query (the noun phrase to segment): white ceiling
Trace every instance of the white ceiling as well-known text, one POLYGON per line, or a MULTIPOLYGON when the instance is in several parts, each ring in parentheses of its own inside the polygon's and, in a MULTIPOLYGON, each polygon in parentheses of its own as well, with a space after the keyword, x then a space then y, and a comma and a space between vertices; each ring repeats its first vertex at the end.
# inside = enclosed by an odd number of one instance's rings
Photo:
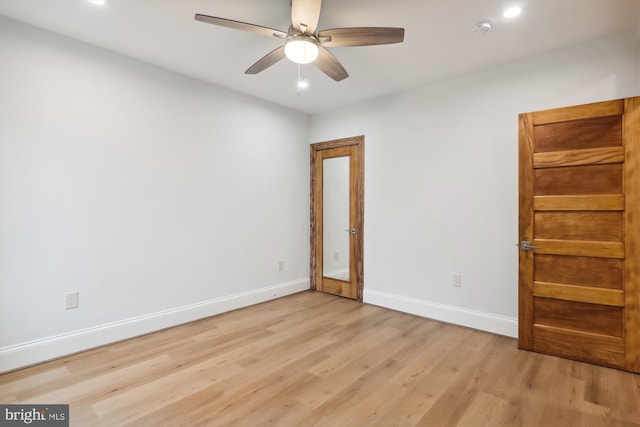
POLYGON ((360 26, 388 26, 405 28, 405 42, 401 44, 365 47, 329 48, 351 75, 346 80, 335 82, 311 66, 305 66, 310 86, 301 96, 296 95, 297 65, 284 60, 257 75, 245 75, 244 71, 257 60, 281 44, 282 40, 196 22, 193 15, 199 13, 253 23, 286 31, 290 23, 290 0, 108 0, 105 6, 95 6, 84 0, 0 0, 0 14, 24 22, 157 65, 186 75, 308 113, 315 113, 409 88, 424 83, 622 32, 637 30, 640 37, 640 0, 324 0, 318 29, 360 26), (471 26, 483 20, 491 20, 494 29, 483 37, 472 33, 471 26), (502 10, 511 5, 520 5, 524 12, 512 21, 502 17, 502 10))

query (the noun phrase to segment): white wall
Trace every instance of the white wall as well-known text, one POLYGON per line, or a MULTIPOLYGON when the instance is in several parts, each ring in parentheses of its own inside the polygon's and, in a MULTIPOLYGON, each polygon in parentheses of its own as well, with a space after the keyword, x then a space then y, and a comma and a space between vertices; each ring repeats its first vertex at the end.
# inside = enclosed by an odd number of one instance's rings
POLYGON ((637 34, 628 34, 469 74, 313 117, 310 143, 365 134, 365 301, 426 316, 513 336, 517 336, 517 193, 518 113, 640 95, 640 44, 637 34), (452 273, 462 273, 462 288, 452 288, 452 273))
POLYGON ((637 34, 592 43, 463 76, 312 117, 218 88, 112 53, 0 18, 0 371, 6 370, 308 288, 308 141, 313 142, 364 134, 366 139, 365 172, 365 301, 513 336, 516 332, 517 302, 517 113, 636 95, 640 95, 640 47, 637 34), (64 311, 64 292, 80 291, 80 308, 64 311), (462 273, 462 288, 451 288, 451 273, 462 273), (277 260, 285 260, 285 272, 276 272, 277 260))
POLYGON ((308 116, 184 77, 140 62, 2 18, 0 22, 0 371, 5 370, 308 288, 309 249, 308 244, 308 116), (64 294, 79 290, 79 309, 64 310, 64 294), (277 260, 285 261, 285 271, 277 272, 277 260))

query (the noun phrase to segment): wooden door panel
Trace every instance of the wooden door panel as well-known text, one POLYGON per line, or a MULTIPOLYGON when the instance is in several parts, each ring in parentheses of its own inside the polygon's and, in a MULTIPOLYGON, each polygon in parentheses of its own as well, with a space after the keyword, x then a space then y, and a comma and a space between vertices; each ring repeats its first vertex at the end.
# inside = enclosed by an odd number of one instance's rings
POLYGON ((519 228, 521 240, 532 242, 532 251, 521 250, 519 260, 519 348, 640 372, 640 103, 640 97, 524 114, 519 116, 520 166, 519 228))
POLYGON ((537 248, 535 253, 555 255, 590 257, 596 257, 615 258, 620 259, 624 258, 624 244, 619 242, 583 241, 578 240, 544 239, 538 239, 534 238, 533 245, 537 248))
POLYGON ((585 120, 580 120, 548 124, 536 126, 534 130, 535 144, 535 153, 560 151, 580 149, 589 149, 602 147, 621 146, 622 125, 621 116, 612 116, 585 120))
POLYGON ((621 307, 624 307, 624 292, 621 290, 609 289, 585 286, 535 281, 533 283, 533 297, 553 298, 558 300, 562 300, 621 307))
POLYGON ((335 295, 344 296, 348 298, 355 299, 355 296, 351 296, 353 295, 350 282, 335 279, 327 277, 322 277, 322 288, 318 289, 324 292, 333 294, 335 295))
POLYGON ((599 148, 541 153, 535 153, 533 156, 533 164, 534 168, 556 167, 563 166, 574 166, 594 164, 602 164, 619 163, 624 160, 624 147, 606 147, 599 148))
POLYGON ((552 354, 572 359, 619 368, 625 368, 625 347, 623 339, 606 335, 570 330, 550 326, 534 325, 533 330, 534 351, 548 354, 552 354))
POLYGON ((533 209, 536 211, 549 211, 596 210, 600 211, 605 210, 613 210, 624 211, 625 201, 624 195, 620 194, 613 195, 562 195, 540 196, 534 196, 533 201, 533 209))
POLYGON ((623 311, 621 307, 603 305, 537 297, 534 302, 535 318, 535 324, 553 326, 562 328, 607 335, 618 337, 622 337, 623 331, 623 311))
POLYGON ((534 173, 535 196, 548 195, 587 195, 610 194, 622 194, 623 172, 621 164, 606 164, 604 165, 574 166, 568 167, 536 169, 534 173))
POLYGON ((534 225, 536 238, 545 239, 579 240, 596 241, 611 241, 622 242, 623 226, 623 216, 621 212, 601 211, 580 211, 576 212, 536 212, 534 215, 534 225))
POLYGON ((586 257, 571 256, 573 257, 536 254, 534 265, 534 281, 567 284, 623 290, 623 260, 619 259, 586 257))
POLYGON ((576 120, 582 120, 586 119, 593 120, 601 117, 618 116, 622 115, 625 111, 625 104, 626 100, 621 99, 617 100, 581 105, 541 111, 530 113, 532 117, 531 123, 534 125, 546 125, 552 123, 566 122, 576 120))

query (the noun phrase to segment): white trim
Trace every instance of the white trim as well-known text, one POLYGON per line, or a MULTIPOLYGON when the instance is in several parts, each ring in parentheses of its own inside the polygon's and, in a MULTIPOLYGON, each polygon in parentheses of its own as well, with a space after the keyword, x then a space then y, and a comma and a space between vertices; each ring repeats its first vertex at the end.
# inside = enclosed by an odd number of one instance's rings
POLYGON ((518 320, 514 318, 447 305, 369 289, 365 289, 363 302, 371 304, 441 321, 516 338, 518 334, 518 320))
POLYGON ((310 280, 306 278, 198 303, 89 328, 7 347, 0 348, 0 373, 24 367, 123 340, 237 309, 245 307, 306 290, 310 288, 310 280))

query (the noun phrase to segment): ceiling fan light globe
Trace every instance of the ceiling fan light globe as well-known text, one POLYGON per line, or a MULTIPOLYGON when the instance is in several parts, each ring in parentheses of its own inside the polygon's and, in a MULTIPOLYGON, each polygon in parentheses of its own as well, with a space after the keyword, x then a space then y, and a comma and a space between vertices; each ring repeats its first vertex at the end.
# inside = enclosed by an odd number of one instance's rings
POLYGON ((297 64, 305 64, 313 62, 318 56, 319 52, 319 48, 316 42, 312 38, 304 36, 298 36, 290 39, 285 46, 285 54, 288 59, 297 64))

